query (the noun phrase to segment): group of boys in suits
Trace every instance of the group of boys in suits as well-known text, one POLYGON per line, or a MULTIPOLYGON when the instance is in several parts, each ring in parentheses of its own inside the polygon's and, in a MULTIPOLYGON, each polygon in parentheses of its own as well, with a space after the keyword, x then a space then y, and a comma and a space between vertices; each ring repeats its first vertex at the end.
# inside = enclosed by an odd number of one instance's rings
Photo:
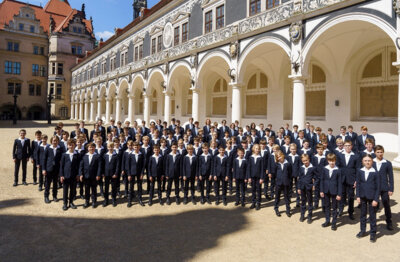
POLYGON ((251 187, 251 209, 259 210, 263 193, 267 201, 273 199, 276 216, 281 216, 279 210, 281 194, 284 199, 287 216, 291 216, 291 197, 295 195, 296 207, 300 207, 300 221, 304 222, 307 209, 307 222, 312 224, 312 211, 318 208, 321 200, 326 220, 321 226, 336 230, 337 217, 342 215, 347 204, 349 218, 354 220, 354 200, 360 203, 361 211, 361 230, 357 237, 363 237, 366 233, 366 213, 369 208, 370 233, 371 241, 376 241, 376 213, 378 203, 381 199, 385 210, 387 229, 393 230, 389 200, 394 190, 392 164, 383 158, 383 147, 375 145, 374 137, 368 134, 368 130, 364 125, 361 129, 362 135, 354 134, 352 126, 340 128, 340 134, 334 136, 329 128, 327 134, 307 123, 305 130, 299 130, 295 125, 291 131, 288 124, 274 133, 270 124, 266 129, 262 123, 257 128, 254 123, 244 129, 236 122, 227 127, 225 119, 220 125, 207 120, 203 128, 191 118, 188 124, 182 127, 179 120, 173 119, 170 124, 158 121, 147 128, 144 121, 140 127, 135 121, 132 126, 128 121, 124 124, 112 122, 106 129, 100 119, 89 134, 83 122, 77 123, 71 134, 63 130, 63 124, 59 123, 47 144, 48 137, 39 131, 35 133, 36 139, 31 142, 26 136, 26 130, 20 130, 20 137, 14 141, 13 156, 15 164, 15 187, 18 183, 18 172, 22 163, 23 181, 26 185, 26 163, 30 158, 34 166, 33 179, 36 185, 39 171, 39 191, 45 186, 44 198, 46 203, 50 203, 49 196, 52 183, 53 200, 57 202, 57 190, 63 186, 63 209, 76 208, 77 188, 85 201, 84 208, 89 207, 90 197, 94 208, 97 204, 97 188, 104 198, 103 206, 109 205, 109 190, 111 186, 112 205, 116 207, 118 196, 127 198, 129 208, 137 195, 138 204, 144 206, 142 195, 149 194, 148 205, 152 205, 156 191, 160 205, 164 204, 162 193, 166 192, 166 204, 170 205, 173 186, 177 205, 181 203, 180 192, 183 191, 183 204, 190 202, 196 203, 196 187, 200 194, 200 204, 211 203, 214 195, 216 205, 227 204, 227 193, 232 194, 235 184, 236 198, 235 205, 245 206, 246 190, 251 187), (123 183, 125 191, 120 190, 123 183))

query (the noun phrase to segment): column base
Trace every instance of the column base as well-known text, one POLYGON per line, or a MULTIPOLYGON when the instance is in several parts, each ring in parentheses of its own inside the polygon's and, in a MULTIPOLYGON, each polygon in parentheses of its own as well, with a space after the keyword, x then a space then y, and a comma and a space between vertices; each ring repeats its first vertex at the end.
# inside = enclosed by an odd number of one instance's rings
POLYGON ((393 160, 392 164, 393 168, 400 169, 400 155, 399 155, 393 160))

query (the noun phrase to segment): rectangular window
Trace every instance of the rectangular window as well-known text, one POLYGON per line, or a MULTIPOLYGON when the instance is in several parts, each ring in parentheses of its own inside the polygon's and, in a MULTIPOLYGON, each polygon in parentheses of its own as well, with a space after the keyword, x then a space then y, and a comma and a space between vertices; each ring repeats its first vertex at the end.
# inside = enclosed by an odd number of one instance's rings
POLYGON ((266 0, 266 9, 269 9, 275 7, 279 5, 279 0, 266 0))
POLYGON ((105 74, 106 70, 106 63, 104 63, 106 62, 102 63, 102 69, 101 67, 102 71, 101 69, 102 74, 105 74))
POLYGON ((35 32, 35 28, 32 24, 30 27, 30 32, 33 33, 35 32))
POLYGON ((73 27, 73 32, 76 33, 77 33, 78 29, 77 31, 77 27, 73 27))
POLYGON ((15 74, 20 75, 21 73, 21 63, 19 62, 14 62, 13 65, 13 74, 15 74))
POLYGON ((111 58, 110 61, 110 71, 114 71, 116 68, 116 58, 114 57, 115 58, 111 58))
POLYGON ((139 47, 139 59, 142 59, 143 57, 143 45, 142 43, 139 47))
POLYGON ((135 61, 138 61, 139 57, 139 49, 138 51, 139 47, 137 46, 136 45, 134 53, 134 57, 135 61))
POLYGON ((153 38, 152 41, 151 48, 151 52, 152 50, 151 54, 155 54, 156 50, 156 38, 153 38))
POLYGON ((52 69, 51 74, 54 75, 56 74, 56 63, 51 63, 52 69))
POLYGON ((22 31, 24 30, 24 24, 20 23, 19 24, 19 30, 22 31))
POLYGON ((40 66, 40 76, 42 77, 46 77, 46 66, 40 66))
POLYGON ((51 83, 50 86, 49 94, 53 95, 54 93, 54 83, 51 83))
POLYGON ((21 83, 17 83, 13 84, 15 85, 15 94, 20 95, 21 95, 21 83))
POLYGON ((41 96, 41 85, 37 85, 36 88, 36 96, 41 96))
POLYGON ((63 64, 62 63, 58 63, 57 66, 58 69, 57 72, 58 75, 63 75, 63 64))
POLYGON ((39 54, 39 47, 38 46, 34 46, 33 51, 34 54, 37 55, 39 54))
POLYGON ((13 49, 14 43, 12 42, 8 42, 7 45, 7 51, 13 51, 13 49))
POLYGON ((5 74, 12 74, 12 68, 13 62, 9 61, 5 61, 5 74))
POLYGON ((205 14, 205 33, 208 33, 212 31, 212 11, 210 11, 205 14))
POLYGON ((120 62, 121 66, 125 66, 125 53, 122 53, 120 58, 120 62))
POLYGON ((160 52, 162 49, 162 35, 159 35, 157 39, 157 52, 160 52))
POLYGON ((44 47, 40 47, 40 55, 44 55, 44 47))
POLYGON ((179 27, 175 27, 174 30, 174 43, 175 47, 177 45, 179 45, 180 37, 180 32, 179 27))
POLYGON ((29 84, 29 96, 34 96, 35 94, 35 85, 33 84, 29 84))
POLYGON ((56 99, 61 99, 62 95, 62 86, 61 84, 57 84, 56 95, 56 99))
POLYGON ((32 76, 39 76, 39 65, 35 64, 32 64, 32 76))
POLYGON ((216 12, 216 29, 219 29, 224 27, 224 5, 220 5, 222 6, 217 7, 216 12))
POLYGON ((14 83, 10 83, 9 81, 8 86, 8 93, 9 95, 13 95, 14 93, 14 83))
POLYGON ((261 0, 250 0, 250 2, 249 15, 252 16, 261 12, 261 0))
POLYGON ((187 42, 188 38, 188 23, 184 23, 183 25, 182 23, 182 43, 183 43, 187 42))
POLYGON ((14 43, 14 52, 19 52, 19 43, 14 43))

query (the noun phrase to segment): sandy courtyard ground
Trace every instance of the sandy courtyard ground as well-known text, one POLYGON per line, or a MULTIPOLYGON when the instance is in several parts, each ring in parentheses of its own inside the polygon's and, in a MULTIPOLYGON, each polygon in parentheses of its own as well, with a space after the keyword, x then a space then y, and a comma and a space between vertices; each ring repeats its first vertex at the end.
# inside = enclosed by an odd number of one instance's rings
MULTIPOLYGON (((188 261, 370 261, 400 261, 399 237, 400 215, 399 171, 395 173, 395 192, 391 203, 395 230, 390 232, 386 230, 383 209, 378 212, 378 241, 370 244, 368 236, 360 240, 355 237, 359 230, 359 217, 360 209, 356 209, 356 221, 349 220, 347 216, 338 219, 338 231, 320 227, 324 221, 321 209, 314 212, 312 225, 299 222, 299 210, 292 204, 293 217, 289 218, 284 214, 279 218, 274 214, 272 201, 267 202, 263 199, 263 208, 259 211, 234 206, 232 196, 227 207, 211 205, 182 205, 160 206, 157 201, 152 207, 142 207, 137 204, 128 209, 124 200, 117 207, 113 206, 82 209, 83 201, 77 200, 78 210, 62 211, 62 201, 46 205, 43 200, 43 192, 38 192, 37 186, 32 185, 32 165, 28 166, 28 186, 12 187, 14 166, 11 155, 13 140, 17 137, 19 128, 23 127, 27 129, 29 139, 34 137, 34 131, 39 129, 50 135, 53 129, 42 123, 20 122, 17 127, 11 127, 10 122, 0 122, 0 160, 0 261, 188 261)), ((65 129, 69 131, 73 129, 71 121, 65 129)), ((61 189, 58 197, 62 197, 61 189)))

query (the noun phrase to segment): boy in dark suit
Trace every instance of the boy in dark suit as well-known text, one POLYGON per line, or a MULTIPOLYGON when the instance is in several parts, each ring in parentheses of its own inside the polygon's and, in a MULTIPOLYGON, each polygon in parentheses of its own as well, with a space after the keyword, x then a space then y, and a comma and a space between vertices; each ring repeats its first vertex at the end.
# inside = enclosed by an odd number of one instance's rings
POLYGON ((265 161, 260 154, 260 144, 255 144, 252 149, 253 153, 250 157, 247 166, 247 173, 246 171, 247 176, 246 178, 249 183, 251 183, 252 189, 252 204, 250 207, 250 209, 256 208, 256 210, 260 210, 261 196, 261 186, 264 182, 266 174, 265 161))
POLYGON ((130 155, 133 151, 133 143, 135 143, 131 140, 130 139, 127 143, 127 148, 124 152, 122 156, 121 165, 121 173, 124 185, 125 193, 124 192, 124 197, 127 198, 129 194, 128 191, 129 186, 128 179, 129 174, 130 170, 130 155))
POLYGON ((362 126, 361 129, 362 134, 357 137, 357 141, 356 144, 358 148, 358 152, 361 152, 365 150, 366 149, 365 145, 367 137, 368 138, 372 139, 374 142, 375 144, 375 140, 374 136, 368 134, 368 128, 366 126, 362 126))
POLYGON ((99 181, 101 176, 102 163, 101 156, 95 152, 95 145, 92 143, 88 143, 88 153, 84 155, 80 163, 79 171, 80 175, 80 181, 84 183, 85 189, 85 202, 83 207, 86 208, 89 206, 89 202, 90 196, 92 199, 92 207, 96 209, 97 193, 97 181, 99 181))
POLYGON ((361 231, 357 234, 357 238, 361 238, 366 235, 367 209, 369 210, 370 236, 370 241, 375 243, 376 239, 376 214, 380 195, 381 191, 380 184, 381 186, 381 179, 378 172, 372 167, 373 161, 372 157, 369 155, 363 156, 362 162, 364 167, 357 170, 356 188, 356 192, 357 202, 361 204, 360 227, 361 231))
POLYGON ((155 153, 149 158, 147 171, 148 173, 148 178, 150 181, 150 185, 149 206, 152 206, 152 200, 153 202, 155 184, 157 181, 157 188, 158 198, 161 206, 162 205, 163 205, 162 199, 161 184, 164 174, 164 158, 160 153, 160 147, 157 145, 155 145, 152 151, 155 153))
POLYGON ((42 191, 43 189, 44 181, 44 177, 42 172, 43 168, 44 155, 45 151, 49 146, 49 144, 47 144, 48 136, 44 134, 45 135, 42 135, 41 143, 37 151, 36 159, 37 165, 38 170, 39 168, 39 189, 37 190, 42 191))
POLYGON ((299 171, 298 186, 298 194, 301 195, 301 213, 300 222, 303 222, 305 214, 306 209, 306 205, 308 205, 308 214, 307 223, 310 224, 312 223, 313 200, 312 196, 312 192, 315 187, 315 184, 319 181, 316 181, 315 172, 315 168, 310 162, 310 157, 306 154, 301 155, 301 160, 303 164, 299 171))
POLYGON ((233 181, 235 182, 236 186, 236 199, 235 206, 239 206, 239 202, 241 199, 241 204, 243 208, 245 205, 245 183, 247 182, 246 178, 247 168, 247 161, 244 157, 244 150, 240 147, 237 151, 238 157, 233 162, 233 181))
POLYGON ((290 185, 290 181, 291 177, 290 176, 291 172, 290 168, 291 168, 282 151, 277 151, 275 154, 276 161, 275 166, 276 164, 275 182, 276 186, 275 187, 275 200, 274 209, 277 216, 280 217, 279 206, 281 192, 283 192, 286 208, 286 214, 289 218, 291 216, 290 209, 289 189, 290 185))
POLYGON ((110 142, 107 146, 108 152, 103 155, 102 164, 102 175, 104 179, 104 198, 103 207, 107 206, 109 202, 109 189, 111 183, 112 200, 112 204, 115 208, 116 204, 117 188, 117 184, 119 179, 120 165, 119 156, 114 150, 114 143, 110 142))
POLYGON ((15 164, 14 179, 14 183, 13 185, 14 187, 18 185, 18 179, 19 171, 21 163, 22 163, 22 181, 23 185, 27 185, 26 180, 26 172, 27 162, 30 156, 31 151, 30 144, 30 140, 24 136, 26 136, 26 130, 22 128, 19 132, 20 137, 14 141, 13 149, 12 154, 13 160, 15 164))
POLYGON ((390 198, 393 194, 394 190, 394 183, 393 168, 391 162, 385 159, 384 158, 384 148, 378 144, 375 148, 376 159, 375 157, 373 164, 373 168, 379 173, 381 184, 380 188, 381 190, 380 194, 382 202, 384 209, 386 220, 387 225, 386 226, 389 231, 393 231, 392 218, 390 203, 390 198))
POLYGON ((79 170, 79 158, 78 154, 75 150, 75 144, 76 144, 74 139, 69 139, 67 145, 68 151, 62 155, 61 159, 59 175, 60 177, 60 181, 63 186, 63 205, 62 209, 65 211, 70 207, 73 209, 77 209, 73 202, 76 195, 76 190, 77 178, 79 170), (68 199, 69 201, 69 207, 68 204, 68 199))
POLYGON ((45 190, 44 195, 45 199, 45 203, 50 203, 49 198, 50 185, 53 183, 53 187, 52 191, 53 197, 54 202, 58 202, 57 196, 59 172, 60 170, 60 161, 63 153, 64 153, 62 149, 59 145, 59 140, 58 136, 53 136, 50 140, 51 146, 47 148, 44 152, 43 159, 42 172, 45 177, 45 190))
POLYGON ((211 204, 210 197, 211 186, 212 182, 212 178, 211 174, 212 170, 212 164, 213 158, 211 154, 209 152, 209 147, 207 143, 203 143, 202 148, 203 154, 200 155, 199 160, 199 166, 198 179, 200 184, 201 200, 201 204, 205 204, 204 192, 205 182, 206 184, 206 193, 207 201, 210 205, 211 204))
POLYGON ((127 206, 130 207, 132 206, 132 201, 134 197, 134 188, 135 180, 137 181, 138 193, 139 204, 144 207, 144 204, 142 200, 142 184, 144 172, 145 157, 144 156, 140 151, 140 146, 138 142, 133 142, 133 150, 129 155, 129 168, 128 179, 129 185, 128 202, 127 206))
POLYGON ((291 179, 289 195, 291 196, 292 194, 293 189, 293 185, 295 185, 296 201, 296 207, 300 207, 300 196, 301 196, 298 192, 298 183, 297 183, 299 176, 299 172, 301 164, 301 161, 300 157, 297 153, 297 146, 295 143, 291 143, 289 148, 290 152, 286 157, 287 160, 291 166, 291 179))
MULTIPOLYGON (((323 172, 324 167, 327 166, 328 163, 324 154, 324 149, 323 145, 319 143, 319 144, 316 145, 316 148, 317 154, 311 157, 311 161, 312 165, 316 168, 316 172, 315 174, 316 178, 319 182, 321 176, 323 172)), ((314 195, 314 209, 317 209, 319 205, 320 199, 320 185, 318 182, 315 186, 314 195)), ((325 206, 323 202, 322 203, 323 211, 325 206)))
POLYGON ((225 154, 225 148, 221 146, 220 146, 218 150, 219 154, 214 158, 213 169, 212 173, 214 177, 214 192, 216 196, 216 205, 219 205, 220 199, 220 185, 222 182, 222 193, 223 203, 225 206, 227 205, 226 198, 227 185, 229 176, 228 175, 228 169, 230 168, 228 165, 228 159, 225 154))
POLYGON ((319 188, 321 198, 324 200, 325 206, 325 215, 326 221, 322 225, 322 227, 327 227, 330 225, 331 211, 332 213, 332 223, 331 228, 334 232, 337 228, 336 226, 337 218, 337 201, 340 201, 341 197, 342 189, 342 182, 341 173, 339 169, 336 165, 336 154, 330 153, 327 157, 327 161, 329 164, 323 168, 320 179, 320 184, 319 188))
POLYGON ((184 204, 186 205, 188 201, 188 195, 189 185, 190 183, 191 198, 193 204, 196 204, 195 197, 195 179, 197 178, 198 168, 198 157, 194 154, 194 150, 193 145, 188 145, 186 149, 187 149, 188 154, 187 155, 183 157, 182 164, 182 174, 184 182, 184 204))
POLYGON ((171 205, 170 196, 172 188, 172 184, 174 184, 175 189, 176 203, 178 205, 180 204, 179 189, 179 180, 181 176, 181 155, 178 153, 177 148, 177 143, 173 141, 171 148, 171 153, 167 155, 166 159, 164 160, 166 161, 165 166, 165 174, 167 181, 167 202, 166 200, 167 205, 171 205))
POLYGON ((37 183, 37 172, 38 170, 37 165, 39 165, 39 163, 37 160, 37 156, 39 148, 41 144, 41 140, 42 132, 39 130, 35 132, 35 135, 36 139, 32 141, 31 148, 31 154, 30 152, 31 161, 33 165, 33 184, 36 185, 37 183))

